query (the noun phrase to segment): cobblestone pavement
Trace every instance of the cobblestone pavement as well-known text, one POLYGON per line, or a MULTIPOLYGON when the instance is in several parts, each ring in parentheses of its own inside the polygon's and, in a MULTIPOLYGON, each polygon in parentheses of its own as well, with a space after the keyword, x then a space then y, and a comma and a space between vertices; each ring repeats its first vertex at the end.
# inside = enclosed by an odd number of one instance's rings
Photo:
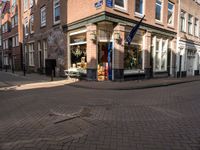
MULTIPOLYGON (((51 81, 51 77, 45 76, 47 75, 42 75, 35 73, 26 74, 26 76, 23 76, 23 72, 18 72, 12 73, 9 69, 8 72, 2 71, 0 71, 0 88, 3 87, 8 87, 18 85, 32 83, 36 83, 47 82, 51 81)), ((64 78, 58 77, 52 79, 55 81, 59 81, 64 80, 64 78)))
POLYGON ((193 82, 166 87, 137 90, 120 91, 102 90, 97 90, 76 88, 67 85, 54 88, 41 89, 18 91, 0 91, 0 150, 152 150, 200 150, 200 91, 200 82, 193 82))

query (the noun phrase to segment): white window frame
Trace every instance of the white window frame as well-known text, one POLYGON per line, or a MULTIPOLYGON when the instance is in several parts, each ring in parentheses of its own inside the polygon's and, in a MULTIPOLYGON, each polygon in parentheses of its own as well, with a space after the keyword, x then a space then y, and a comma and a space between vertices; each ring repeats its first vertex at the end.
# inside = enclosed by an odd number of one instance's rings
POLYGON ((8 40, 9 39, 5 40, 5 49, 8 49, 8 40))
POLYGON ((15 37, 16 36, 12 37, 12 47, 14 48, 16 46, 16 42, 15 37))
POLYGON ((29 35, 28 28, 28 20, 27 16, 24 20, 24 32, 25 36, 28 36, 29 35))
POLYGON ((2 28, 2 32, 5 33, 5 27, 3 23, 2 28))
POLYGON ((8 62, 8 55, 4 55, 3 65, 4 64, 5 65, 9 65, 8 62))
POLYGON ((47 40, 43 40, 43 59, 44 57, 43 63, 43 67, 45 67, 45 60, 48 56, 47 55, 47 40))
POLYGON ((15 25, 16 27, 18 24, 18 15, 17 13, 14 17, 15 25))
POLYGON ((145 2, 145 0, 142 0, 142 13, 136 12, 136 0, 135 1, 135 14, 141 16, 145 15, 144 14, 145 6, 144 8, 145 2))
POLYGON ((5 45, 5 39, 3 42, 3 47, 4 51, 6 46, 5 45))
POLYGON ((116 4, 115 5, 115 0, 114 3, 114 7, 121 10, 125 11, 129 10, 127 9, 128 3, 127 5, 128 1, 129 0, 123 0, 124 6, 125 7, 120 6, 116 4))
POLYGON ((24 0, 23 3, 24 1, 24 11, 27 11, 28 9, 28 0, 24 0))
POLYGON ((156 7, 155 8, 155 20, 158 22, 162 22, 163 21, 162 17, 163 19, 163 0, 157 0, 159 1, 162 3, 160 4, 158 4, 156 0, 156 6, 159 5, 161 7, 160 14, 160 20, 156 19, 156 7))
POLYGON ((168 17, 167 16, 167 21, 168 25, 174 26, 174 7, 175 6, 174 3, 173 3, 169 1, 168 0, 168 5, 171 4, 173 7, 173 8, 172 10, 170 10, 168 6, 168 10, 168 16, 170 11, 172 14, 172 23, 169 23, 168 17))
MULTIPOLYGON (((61 13, 60 0, 54 0, 53 3, 53 18, 54 24, 56 24, 60 23, 61 20, 57 20, 56 22, 55 18, 55 9, 59 7, 60 7, 60 17, 61 17, 61 13), (57 3, 58 3, 60 4, 56 6, 57 3)), ((62 18, 60 18, 60 19, 61 19, 62 18)))
POLYGON ((199 37, 199 22, 198 18, 195 18, 194 21, 194 35, 197 37, 199 37))
POLYGON ((35 66, 34 61, 34 43, 31 43, 28 45, 29 49, 29 66, 35 66))
POLYGON ((182 10, 181 9, 180 17, 180 31, 182 32, 186 32, 186 12, 182 10), (184 21, 182 25, 182 19, 181 18, 184 18, 184 21), (181 27, 181 26, 183 26, 183 30, 181 27))
POLYGON ((30 0, 30 8, 33 7, 34 1, 35 0, 30 0))
POLYGON ((44 6, 40 9, 40 25, 41 25, 41 27, 43 27, 46 26, 46 6, 44 6), (44 13, 44 16, 43 16, 43 13, 44 13), (44 17, 44 18, 43 17, 44 17))
POLYGON ((16 0, 12 0, 12 7, 16 6, 16 0))
POLYGON ((19 46, 19 41, 18 34, 15 38, 16 42, 16 47, 19 46))
POLYGON ((0 33, 0 46, 2 46, 2 35, 0 33))
POLYGON ((30 22, 29 20, 30 24, 30 33, 33 34, 34 32, 34 16, 33 13, 30 17, 30 22), (32 27, 33 24, 33 29, 32 27))
POLYGON ((7 21, 4 25, 4 33, 7 32, 8 32, 8 25, 7 21))
POLYGON ((168 44, 168 39, 157 38, 156 35, 153 39, 154 48, 152 49, 154 50, 153 53, 153 65, 154 63, 153 67, 155 72, 158 72, 167 71, 167 61, 168 57, 167 59, 168 44), (164 50, 165 54, 165 65, 163 70, 162 68, 162 58, 161 60, 162 56, 164 50), (156 69, 156 57, 155 59, 156 55, 156 52, 158 52, 159 65, 159 69, 156 69), (159 41, 159 48, 156 47, 156 42, 159 41), (164 41, 164 46, 163 44, 164 41))
POLYGON ((38 66, 41 67, 42 66, 41 61, 43 61, 39 59, 42 59, 42 55, 40 58, 40 52, 42 52, 42 48, 41 41, 39 41, 37 42, 38 54, 38 66))
POLYGON ((13 29, 15 26, 15 17, 14 15, 11 19, 11 24, 13 29))
POLYGON ((193 16, 190 14, 188 14, 188 34, 193 35, 193 16), (190 19, 191 16, 191 21, 190 19), (190 30, 191 27, 191 32, 190 30))

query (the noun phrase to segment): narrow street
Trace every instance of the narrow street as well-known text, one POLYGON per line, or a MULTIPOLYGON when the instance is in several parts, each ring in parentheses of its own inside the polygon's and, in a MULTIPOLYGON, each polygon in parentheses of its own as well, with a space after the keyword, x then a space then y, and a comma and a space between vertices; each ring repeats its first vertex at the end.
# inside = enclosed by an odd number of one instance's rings
POLYGON ((28 90, 22 90, 0 91, 0 149, 3 150, 145 150, 156 150, 199 150, 200 148, 200 91, 199 93, 200 82, 191 82, 172 86, 139 90, 98 90, 79 88, 67 85, 52 88, 28 90))

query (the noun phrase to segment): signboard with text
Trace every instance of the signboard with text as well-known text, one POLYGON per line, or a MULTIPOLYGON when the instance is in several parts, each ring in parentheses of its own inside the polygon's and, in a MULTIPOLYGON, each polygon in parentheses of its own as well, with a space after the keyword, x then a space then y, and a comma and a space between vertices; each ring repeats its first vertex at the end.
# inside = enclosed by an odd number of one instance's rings
POLYGON ((94 4, 94 5, 96 9, 101 8, 103 4, 103 0, 97 0, 99 1, 94 4))
POLYGON ((113 6, 113 0, 106 0, 106 6, 112 8, 113 6))

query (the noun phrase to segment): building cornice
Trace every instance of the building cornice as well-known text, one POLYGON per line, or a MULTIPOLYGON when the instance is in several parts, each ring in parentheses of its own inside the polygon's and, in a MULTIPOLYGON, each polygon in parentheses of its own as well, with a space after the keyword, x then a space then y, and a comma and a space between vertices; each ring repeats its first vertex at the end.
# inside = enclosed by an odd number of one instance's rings
MULTIPOLYGON (((95 23, 103 21, 108 21, 117 23, 121 23, 131 27, 136 24, 138 23, 138 21, 124 17, 114 14, 107 12, 103 12, 96 14, 86 18, 70 23, 63 26, 63 30, 66 32, 68 31, 75 30, 75 29, 83 27, 90 23, 95 23)), ((176 37, 177 33, 177 32, 161 28, 148 24, 142 22, 140 28, 144 30, 148 30, 150 32, 155 34, 159 34, 172 37, 176 37)))

